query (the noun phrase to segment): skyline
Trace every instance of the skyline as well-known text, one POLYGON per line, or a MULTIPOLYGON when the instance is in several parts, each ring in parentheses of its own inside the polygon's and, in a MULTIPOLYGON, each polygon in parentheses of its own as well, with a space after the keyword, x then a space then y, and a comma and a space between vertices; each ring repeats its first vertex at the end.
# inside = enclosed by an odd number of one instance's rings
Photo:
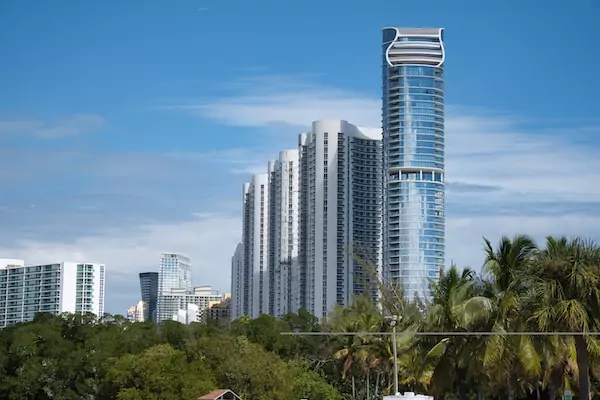
POLYGON ((0 64, 0 109, 1 173, 0 219, 3 223, 0 257, 24 259, 29 264, 69 260, 104 263, 107 267, 106 311, 120 313, 139 299, 138 272, 156 271, 164 249, 191 256, 196 282, 228 292, 230 258, 240 238, 241 216, 239 189, 252 172, 267 172, 267 161, 276 157, 280 149, 295 148, 296 138, 313 120, 335 118, 374 128, 380 127, 380 35, 385 26, 444 26, 448 53, 446 113, 447 237, 446 262, 479 269, 483 256, 483 234, 496 242, 501 234, 530 233, 538 239, 545 234, 576 234, 600 238, 600 190, 589 184, 599 178, 598 142, 594 135, 600 131, 594 94, 600 85, 577 70, 570 60, 584 53, 592 66, 600 56, 583 50, 594 47, 600 4, 579 0, 564 8, 550 2, 534 1, 524 5, 511 0, 487 9, 478 2, 464 1, 461 10, 439 1, 421 5, 387 3, 383 6, 356 5, 345 19, 333 18, 344 3, 331 1, 312 14, 312 1, 296 4, 247 5, 241 2, 234 12, 222 5, 189 1, 166 6, 155 3, 101 4, 72 2, 61 8, 40 2, 5 1, 0 4, 0 47, 12 62, 0 64), (292 64, 272 50, 290 38, 269 34, 273 32, 292 32, 301 57, 292 64), (249 45, 238 46, 235 58, 222 43, 235 43, 241 31, 249 45), (267 12, 275 16, 261 25, 252 17, 267 12), (298 21, 287 30, 287 14, 292 14, 298 21), (543 34, 532 53, 530 38, 539 37, 543 34), (355 54, 350 63, 340 64, 346 54, 355 54), (237 34, 221 27, 237 25, 237 34), (315 24, 325 27, 312 33, 315 24), (152 27, 165 24, 167 31, 152 27), (210 39, 218 31, 219 41, 210 39))

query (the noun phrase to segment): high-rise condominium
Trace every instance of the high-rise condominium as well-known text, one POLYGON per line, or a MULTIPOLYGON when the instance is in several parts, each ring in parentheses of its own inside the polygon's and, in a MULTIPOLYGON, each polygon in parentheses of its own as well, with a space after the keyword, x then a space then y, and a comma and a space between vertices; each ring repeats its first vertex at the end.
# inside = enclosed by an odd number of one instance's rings
POLYGON ((160 263, 158 277, 157 317, 157 322, 162 322, 165 318, 169 319, 173 316, 168 314, 165 310, 167 306, 165 299, 173 293, 189 293, 192 289, 192 282, 191 259, 180 254, 172 253, 162 253, 160 263))
POLYGON ((381 184, 381 147, 380 132, 370 135, 346 121, 313 121, 311 133, 300 134, 300 247, 299 251, 300 279, 300 305, 317 317, 322 318, 338 304, 347 305, 351 302, 352 296, 358 294, 376 296, 377 290, 374 279, 379 261, 381 238, 381 184))
POLYGON ((383 111, 384 243, 383 277, 389 281, 402 283, 407 296, 429 297, 429 279, 436 280, 445 261, 444 166, 444 67, 445 55, 442 28, 384 28, 383 33, 383 111))
POLYGON ((279 159, 271 164, 269 168, 270 172, 269 231, 269 277, 270 285, 269 314, 280 317, 290 312, 296 312, 300 307, 299 289, 298 244, 299 200, 299 150, 287 150, 279 152, 279 159))
POLYGON ((156 322, 156 316, 158 292, 158 286, 159 276, 158 272, 147 272, 139 274, 141 294, 141 300, 145 303, 144 312, 144 320, 156 322))
POLYGON ((243 282, 242 299, 242 310, 238 313, 254 318, 269 312, 269 302, 270 290, 269 285, 268 262, 269 192, 269 174, 257 174, 252 177, 252 182, 244 184, 244 198, 242 242, 244 247, 243 258, 243 267, 240 278, 243 282))
POLYGON ((26 266, 22 260, 10 260, 2 259, 0 263, 0 328, 33 320, 36 313, 41 312, 59 314, 64 312, 75 313, 92 313, 102 317, 104 311, 105 273, 105 266, 101 264, 68 262, 39 265, 26 266))
POLYGON ((243 302, 244 298, 243 294, 244 288, 243 274, 244 268, 244 243, 239 243, 236 247, 236 249, 231 261, 232 264, 231 269, 231 277, 232 289, 231 287, 232 298, 230 312, 230 316, 233 321, 243 314, 243 302))

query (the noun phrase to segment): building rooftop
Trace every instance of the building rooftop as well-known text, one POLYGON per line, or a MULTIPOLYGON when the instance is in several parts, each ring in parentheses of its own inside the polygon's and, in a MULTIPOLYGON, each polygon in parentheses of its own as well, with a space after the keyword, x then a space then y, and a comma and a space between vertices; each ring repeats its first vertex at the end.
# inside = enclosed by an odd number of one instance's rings
POLYGON ((198 398, 198 400, 240 400, 242 399, 238 396, 232 391, 228 389, 218 389, 209 393, 202 396, 202 397, 198 398))

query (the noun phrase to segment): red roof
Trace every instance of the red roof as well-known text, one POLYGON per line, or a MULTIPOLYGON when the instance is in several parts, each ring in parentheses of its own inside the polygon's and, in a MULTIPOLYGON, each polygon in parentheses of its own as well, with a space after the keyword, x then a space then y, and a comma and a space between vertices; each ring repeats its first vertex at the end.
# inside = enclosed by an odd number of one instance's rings
POLYGON ((225 397, 232 399, 237 399, 241 400, 234 392, 228 389, 218 389, 204 395, 197 400, 218 400, 222 398, 227 394, 231 393, 230 395, 225 397))

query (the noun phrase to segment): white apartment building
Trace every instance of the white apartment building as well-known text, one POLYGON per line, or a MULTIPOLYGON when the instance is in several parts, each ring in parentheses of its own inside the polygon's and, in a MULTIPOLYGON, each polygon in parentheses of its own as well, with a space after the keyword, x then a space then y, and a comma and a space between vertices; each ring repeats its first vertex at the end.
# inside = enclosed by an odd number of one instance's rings
POLYGON ((300 221, 299 225, 300 305, 317 317, 322 318, 338 304, 348 306, 354 294, 369 294, 375 299, 377 295, 377 288, 373 278, 379 268, 381 248, 382 190, 382 150, 380 132, 374 135, 342 120, 313 121, 311 133, 300 134, 300 221), (363 268, 365 262, 370 270, 363 268))
POLYGON ((230 316, 233 321, 242 315, 244 295, 243 297, 244 287, 243 275, 244 265, 244 247, 243 243, 239 243, 236 248, 234 255, 231 262, 232 266, 231 279, 232 284, 231 293, 232 300, 231 303, 230 316))
POLYGON ((33 320, 35 314, 39 312, 45 312, 57 315, 64 312, 73 313, 92 313, 98 316, 102 316, 104 312, 105 272, 105 265, 96 263, 68 262, 26 266, 23 260, 0 259, 0 328, 33 320))
MULTIPOLYGON (((186 321, 201 321, 206 310, 223 300, 223 296, 218 293, 214 292, 210 286, 203 285, 195 287, 190 293, 184 289, 172 289, 169 294, 163 294, 159 299, 158 321, 173 320, 175 315, 184 315, 186 321), (196 308, 190 308, 189 305, 193 305, 197 307, 197 317, 190 318, 188 314, 188 310, 196 308)), ((184 317, 177 317, 177 321, 184 317)))
POLYGON ((257 174, 252 177, 251 182, 244 185, 243 230, 242 234, 243 252, 243 267, 241 278, 243 290, 241 303, 242 309, 237 311, 237 315, 246 315, 252 318, 256 318, 260 315, 269 311, 269 301, 270 289, 269 284, 268 257, 269 253, 268 242, 269 212, 269 174, 257 174))
POLYGON ((297 312, 300 307, 298 252, 299 206, 299 150, 286 150, 280 152, 278 160, 270 164, 269 230, 269 279, 270 285, 269 314, 280 317, 290 312, 297 312))

